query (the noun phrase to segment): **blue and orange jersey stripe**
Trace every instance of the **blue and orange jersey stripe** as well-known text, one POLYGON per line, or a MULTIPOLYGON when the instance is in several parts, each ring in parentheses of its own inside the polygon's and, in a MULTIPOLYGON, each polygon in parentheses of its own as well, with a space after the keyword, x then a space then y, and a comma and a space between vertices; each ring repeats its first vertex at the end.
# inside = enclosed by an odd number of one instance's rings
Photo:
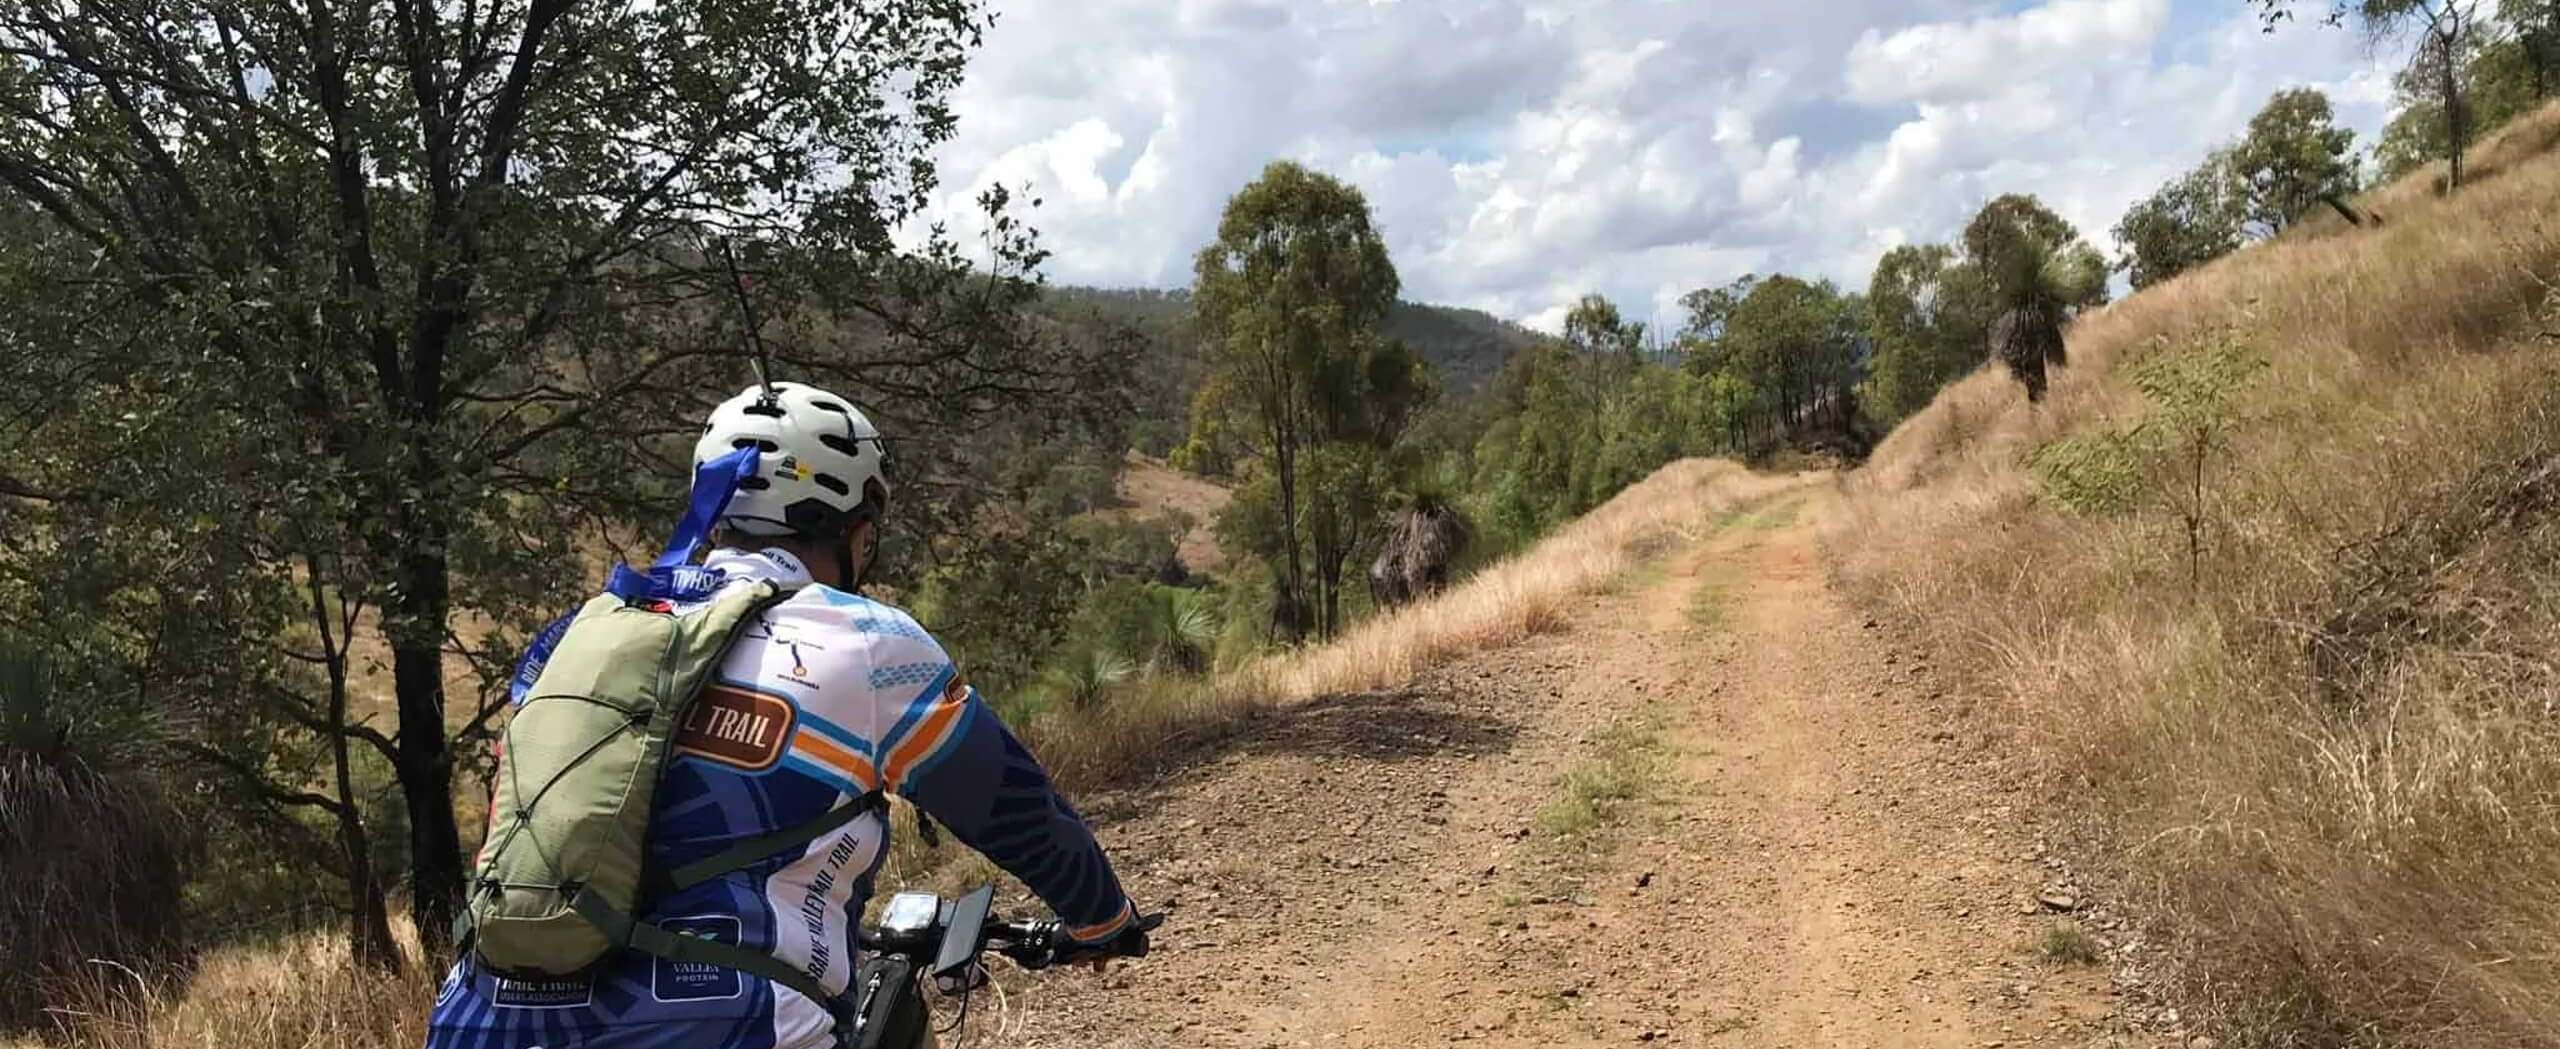
POLYGON ((948 667, 912 703, 888 736, 880 771, 891 786, 903 790, 921 769, 938 757, 962 731, 974 692, 963 686, 954 689, 953 672, 948 667))
POLYGON ((859 795, 879 788, 881 781, 867 740, 822 718, 804 713, 784 761, 798 770, 814 775, 850 795, 859 795))

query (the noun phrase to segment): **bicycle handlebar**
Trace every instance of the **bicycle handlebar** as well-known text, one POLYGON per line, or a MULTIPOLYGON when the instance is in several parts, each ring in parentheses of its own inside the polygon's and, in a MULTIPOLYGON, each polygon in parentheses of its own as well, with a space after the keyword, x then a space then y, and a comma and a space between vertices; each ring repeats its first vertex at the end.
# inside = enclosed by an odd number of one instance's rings
MULTIPOLYGON (((950 902, 925 893, 902 893, 892 898, 879 927, 862 930, 861 946, 874 951, 904 956, 924 968, 944 974, 963 969, 980 953, 998 952, 1026 970, 1039 970, 1061 962, 1076 961, 1098 952, 1113 951, 1110 946, 1077 944, 1066 933, 1063 923, 1055 919, 989 920, 986 912, 994 891, 990 884, 950 902), (954 938, 964 938, 970 949, 959 950, 954 938)), ((1137 917, 1134 927, 1142 932, 1156 929, 1166 917, 1162 912, 1137 917)))

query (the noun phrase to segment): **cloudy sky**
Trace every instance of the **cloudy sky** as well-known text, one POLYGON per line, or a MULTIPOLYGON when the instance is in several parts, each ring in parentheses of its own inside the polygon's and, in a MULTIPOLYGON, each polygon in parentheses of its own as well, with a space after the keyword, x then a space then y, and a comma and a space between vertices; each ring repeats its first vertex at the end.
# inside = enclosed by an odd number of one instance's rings
POLYGON ((2303 83, 2327 90, 2363 143, 2387 116, 2389 64, 2352 32, 2295 24, 2268 36, 2240 0, 997 0, 1001 14, 960 98, 961 136, 942 152, 946 219, 966 231, 972 196, 990 181, 1033 188, 1054 283, 1181 287, 1225 200, 1272 158, 1294 158, 1354 182, 1369 198, 1410 299, 1467 306, 1552 329, 1573 297, 1599 289, 1638 319, 1676 320, 1679 294, 1749 272, 1791 271, 1862 287, 1877 255, 1899 242, 1948 239, 1983 199, 2007 191, 2036 192, 2101 244, 2125 206, 2236 133, 2271 92, 2303 83))

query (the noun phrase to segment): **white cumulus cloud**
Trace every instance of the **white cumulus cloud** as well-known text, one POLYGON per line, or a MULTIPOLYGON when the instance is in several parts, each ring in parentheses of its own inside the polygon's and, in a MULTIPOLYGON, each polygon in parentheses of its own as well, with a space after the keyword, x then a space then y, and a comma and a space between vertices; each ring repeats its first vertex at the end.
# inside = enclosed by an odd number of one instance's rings
POLYGON ((2006 191, 2038 193, 2099 244, 2126 206, 2236 133, 2271 92, 2305 83, 2329 91, 2344 121, 2370 136, 2389 104, 2388 55, 2372 56, 2353 34, 2303 25, 2264 35, 2245 7, 2222 0, 1829 0, 1531 2, 1527 0, 1082 0, 1076 4, 1007 2, 959 97, 960 137, 941 153, 945 191, 934 216, 968 233, 974 194, 992 182, 1032 191, 1054 282, 1180 286, 1226 199, 1272 159, 1295 159, 1347 179, 1367 193, 1410 298, 1472 306, 1551 328, 1578 295, 1599 290, 1636 318, 1674 321, 1679 294, 1749 272, 1785 271, 1862 287, 1875 258, 1896 244, 1950 238, 1982 200, 2006 191))

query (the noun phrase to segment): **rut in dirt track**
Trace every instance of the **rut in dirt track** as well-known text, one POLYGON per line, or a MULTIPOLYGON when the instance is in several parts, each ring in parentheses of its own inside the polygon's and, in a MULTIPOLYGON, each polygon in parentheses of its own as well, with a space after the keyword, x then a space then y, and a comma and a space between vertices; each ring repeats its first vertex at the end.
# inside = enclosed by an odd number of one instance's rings
POLYGON ((1024 983, 973 1027, 972 1044, 1054 1046, 1395 1046, 1472 1041, 1501 1045, 1860 1046, 2115 1045, 2105 979, 2097 970, 2047 968, 2027 951, 2051 921, 2033 902, 2047 878, 2014 788, 1911 656, 1899 655, 1829 590, 1806 518, 1826 507, 1812 487, 1671 556, 1658 574, 1596 599, 1570 631, 1440 668, 1402 692, 1321 699, 1265 715, 1160 783, 1089 805, 1135 896, 1172 904, 1155 956, 1097 979, 1080 973, 1024 983), (1602 762, 1633 738, 1656 739, 1652 801, 1636 805, 1611 839, 1575 855, 1532 826, 1566 774, 1602 762))

